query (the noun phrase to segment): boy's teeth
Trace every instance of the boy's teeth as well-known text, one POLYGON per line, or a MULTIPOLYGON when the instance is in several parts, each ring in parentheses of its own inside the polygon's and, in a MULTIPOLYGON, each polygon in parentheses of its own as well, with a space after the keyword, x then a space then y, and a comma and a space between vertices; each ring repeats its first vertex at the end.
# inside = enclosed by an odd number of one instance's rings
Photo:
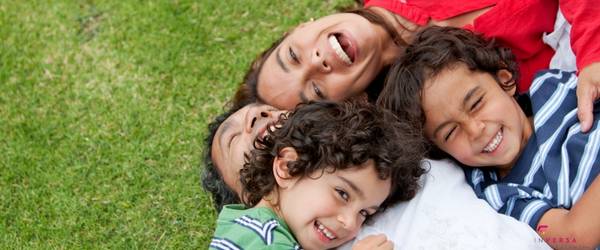
POLYGON ((336 37, 335 35, 331 35, 328 39, 331 46, 335 52, 338 57, 345 63, 349 65, 353 64, 350 58, 343 49, 336 37))
POLYGON ((488 153, 494 151, 498 146, 502 140, 503 136, 502 134, 502 130, 500 130, 492 140, 483 150, 484 152, 488 153))
POLYGON ((332 232, 331 232, 321 224, 318 222, 317 221, 318 226, 318 230, 324 234, 328 239, 332 240, 336 239, 332 232))

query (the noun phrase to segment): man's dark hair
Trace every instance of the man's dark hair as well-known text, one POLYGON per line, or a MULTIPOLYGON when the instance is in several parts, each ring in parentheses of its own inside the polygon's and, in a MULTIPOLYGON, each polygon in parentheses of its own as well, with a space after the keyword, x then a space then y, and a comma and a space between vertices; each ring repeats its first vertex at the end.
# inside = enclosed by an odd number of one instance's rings
MULTIPOLYGON (((403 55, 391 68, 387 77, 382 93, 377 101, 378 105, 391 110, 402 120, 411 121, 413 126, 422 129, 425 122, 425 116, 421 104, 422 91, 426 81, 435 77, 444 70, 451 69, 459 64, 467 65, 468 70, 488 73, 492 75, 503 89, 508 90, 515 88, 518 76, 518 70, 515 58, 510 49, 496 46, 495 40, 488 40, 470 31, 458 28, 433 26, 426 29, 417 34, 412 44, 407 47, 403 55), (509 71, 513 78, 506 82, 501 83, 497 77, 497 72, 503 69, 509 71)), ((435 158, 448 158, 449 155, 440 150, 430 142, 431 150, 428 157, 435 158)))
POLYGON ((425 171, 421 166, 424 150, 421 133, 399 120, 391 112, 364 101, 350 100, 342 103, 324 102, 312 102, 300 105, 284 119, 280 119, 274 130, 270 128, 267 136, 256 141, 255 149, 251 151, 249 158, 240 172, 241 177, 243 202, 248 206, 254 206, 264 197, 271 193, 277 186, 273 173, 272 166, 274 159, 284 147, 293 147, 298 155, 298 159, 287 164, 290 177, 306 177, 314 173, 364 167, 367 161, 372 160, 379 178, 383 180, 391 179, 391 189, 389 195, 380 207, 384 209, 395 202, 411 199, 416 193, 419 187, 418 180, 425 171))
POLYGON ((212 143, 219 127, 225 120, 239 109, 233 109, 229 110, 215 118, 208 126, 209 133, 205 139, 203 155, 204 167, 201 172, 201 182, 203 189, 211 195, 216 211, 219 212, 224 205, 240 203, 240 200, 238 196, 225 182, 218 168, 213 161, 211 156, 212 148, 212 143))

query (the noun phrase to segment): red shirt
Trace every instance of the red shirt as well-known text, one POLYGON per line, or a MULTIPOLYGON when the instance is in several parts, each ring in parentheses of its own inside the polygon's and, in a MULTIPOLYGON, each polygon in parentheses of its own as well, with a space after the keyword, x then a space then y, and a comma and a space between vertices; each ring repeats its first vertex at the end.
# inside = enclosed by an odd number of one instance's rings
POLYGON ((528 90, 535 73, 539 70, 548 68, 551 59, 554 54, 554 50, 543 42, 542 37, 545 32, 549 33, 553 31, 559 4, 567 21, 572 24, 571 37, 572 49, 576 55, 578 68, 580 69, 595 61, 600 61, 600 41, 596 41, 596 45, 591 45, 596 34, 600 31, 600 19, 593 16, 599 13, 600 3, 592 4, 590 0, 563 0, 559 2, 555 0, 474 0, 470 1, 452 0, 439 1, 423 0, 365 0, 365 7, 375 6, 384 8, 401 16, 419 25, 427 25, 430 20, 442 21, 463 14, 489 7, 490 9, 475 19, 472 25, 467 25, 463 28, 479 33, 488 38, 493 37, 503 46, 511 48, 516 57, 521 76, 519 83, 519 91, 523 92, 528 90))

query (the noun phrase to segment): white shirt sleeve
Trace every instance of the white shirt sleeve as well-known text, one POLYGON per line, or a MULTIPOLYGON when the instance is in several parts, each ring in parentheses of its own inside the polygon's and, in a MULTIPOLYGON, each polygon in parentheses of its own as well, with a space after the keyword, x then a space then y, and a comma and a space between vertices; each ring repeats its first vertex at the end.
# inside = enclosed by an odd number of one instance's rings
MULTIPOLYGON (((356 239, 361 239, 368 235, 383 233, 394 243, 394 249, 551 249, 527 224, 520 222, 513 218, 496 212, 483 200, 478 199, 472 189, 467 183, 462 169, 449 160, 439 161, 427 160, 423 162, 430 170, 421 178, 422 188, 412 200, 395 205, 373 219, 372 223, 364 225, 356 239)), ((352 242, 343 245, 340 249, 351 249, 352 242)))

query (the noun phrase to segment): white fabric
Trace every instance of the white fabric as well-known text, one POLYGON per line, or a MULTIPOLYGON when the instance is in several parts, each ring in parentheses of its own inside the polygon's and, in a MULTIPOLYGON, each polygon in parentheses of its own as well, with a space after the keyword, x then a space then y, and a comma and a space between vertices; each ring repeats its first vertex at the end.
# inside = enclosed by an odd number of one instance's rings
MULTIPOLYGON (((424 165, 429 167, 429 172, 421 177, 422 188, 412 200, 398 204, 390 208, 375 218, 370 225, 364 225, 356 239, 361 239, 368 235, 384 233, 388 238, 394 242, 394 249, 551 249, 527 224, 518 221, 513 218, 496 212, 483 200, 478 199, 471 187, 467 184, 463 171, 455 164, 448 160, 440 161, 427 160, 424 165)), ((351 249, 352 242, 343 245, 340 249, 351 249)))
POLYGON ((566 71, 576 71, 576 58, 571 48, 570 40, 570 36, 571 26, 560 11, 558 11, 557 16, 554 27, 554 31, 548 34, 544 34, 543 41, 554 49, 555 53, 551 60, 549 69, 560 69, 566 71))

